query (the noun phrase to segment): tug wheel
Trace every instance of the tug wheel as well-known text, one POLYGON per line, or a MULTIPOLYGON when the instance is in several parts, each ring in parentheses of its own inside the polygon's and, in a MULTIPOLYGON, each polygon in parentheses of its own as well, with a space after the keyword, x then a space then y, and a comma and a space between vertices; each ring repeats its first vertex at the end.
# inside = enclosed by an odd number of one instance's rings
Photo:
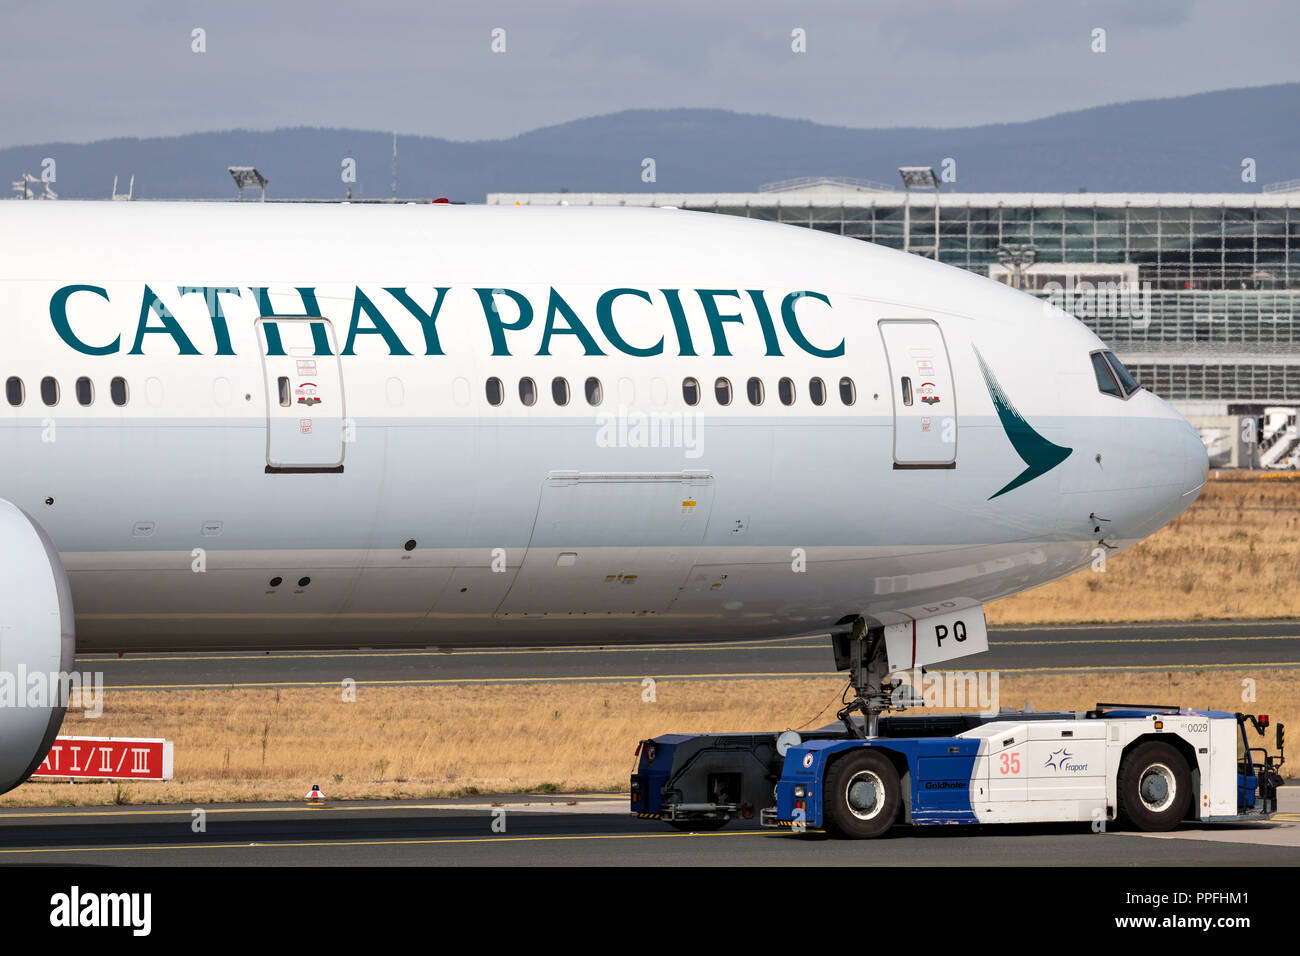
POLYGON ((1190 773, 1185 758, 1169 745, 1156 741, 1148 741, 1130 752, 1121 762, 1117 783, 1119 817, 1125 822, 1142 831, 1166 831, 1172 829, 1185 817, 1191 797, 1190 773))
POLYGON ((901 790, 897 771, 886 756, 870 748, 851 751, 834 762, 827 773, 823 792, 825 825, 827 830, 835 835, 858 839, 878 837, 888 831, 896 819, 901 799, 901 790))

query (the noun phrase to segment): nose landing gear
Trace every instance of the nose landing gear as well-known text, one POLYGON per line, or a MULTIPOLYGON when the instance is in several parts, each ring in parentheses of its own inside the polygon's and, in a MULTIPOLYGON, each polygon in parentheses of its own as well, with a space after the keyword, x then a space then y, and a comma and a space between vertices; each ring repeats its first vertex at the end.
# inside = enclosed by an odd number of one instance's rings
POLYGON ((837 712, 837 716, 851 735, 860 739, 878 737, 880 714, 892 707, 898 683, 890 683, 883 626, 869 627, 863 618, 859 617, 854 620, 850 631, 831 634, 837 669, 849 671, 849 678, 854 697, 837 712), (854 713, 862 714, 861 722, 853 720, 854 713))

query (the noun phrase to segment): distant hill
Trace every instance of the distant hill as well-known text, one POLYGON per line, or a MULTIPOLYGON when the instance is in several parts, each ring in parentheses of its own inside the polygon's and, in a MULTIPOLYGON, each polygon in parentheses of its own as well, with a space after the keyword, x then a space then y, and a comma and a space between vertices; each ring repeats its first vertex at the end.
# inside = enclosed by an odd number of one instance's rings
MULTIPOLYGON (((1027 122, 946 129, 914 128, 853 129, 797 120, 703 109, 631 110, 538 129, 510 139, 456 142, 431 137, 399 136, 400 195, 482 201, 488 191, 750 191, 765 182, 810 175, 851 176, 896 184, 898 166, 957 160, 955 191, 1197 191, 1257 193, 1263 183, 1300 177, 1300 83, 1240 89, 1098 107, 1027 122), (1241 161, 1256 159, 1258 183, 1241 182, 1241 161), (655 158, 657 182, 641 182, 642 158, 655 158)), ((107 198, 115 175, 122 191, 134 173, 138 198, 221 198, 235 195, 227 165, 254 165, 270 179, 269 195, 278 198, 342 198, 341 161, 346 155, 357 159, 356 198, 382 198, 391 193, 391 133, 324 128, 290 128, 261 132, 237 130, 148 139, 115 139, 83 144, 41 144, 0 150, 0 178, 11 182, 25 171, 39 175, 43 157, 57 160, 56 191, 64 198, 107 198)))

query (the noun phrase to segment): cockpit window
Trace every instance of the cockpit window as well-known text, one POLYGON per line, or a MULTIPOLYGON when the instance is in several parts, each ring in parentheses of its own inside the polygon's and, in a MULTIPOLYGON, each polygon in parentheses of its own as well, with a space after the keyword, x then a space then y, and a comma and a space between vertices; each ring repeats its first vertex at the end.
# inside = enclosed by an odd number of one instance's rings
POLYGON ((1106 352, 1105 355, 1126 395, 1130 395, 1139 389, 1140 385, 1112 352, 1106 352))
POLYGON ((1091 353, 1091 359, 1099 390, 1104 393, 1118 397, 1124 397, 1123 393, 1115 378, 1110 366, 1101 352, 1091 353))

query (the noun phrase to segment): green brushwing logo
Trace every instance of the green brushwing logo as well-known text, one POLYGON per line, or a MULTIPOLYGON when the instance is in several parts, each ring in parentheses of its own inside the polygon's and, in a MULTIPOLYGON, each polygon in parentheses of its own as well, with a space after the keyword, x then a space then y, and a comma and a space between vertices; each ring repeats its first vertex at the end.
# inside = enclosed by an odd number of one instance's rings
POLYGON ((1013 447, 1026 466, 1024 470, 987 500, 992 500, 1048 472, 1062 462, 1072 453, 1072 449, 1054 444, 1038 433, 1022 416, 1008 397, 976 347, 975 352, 987 388, 1005 432, 1013 447))

